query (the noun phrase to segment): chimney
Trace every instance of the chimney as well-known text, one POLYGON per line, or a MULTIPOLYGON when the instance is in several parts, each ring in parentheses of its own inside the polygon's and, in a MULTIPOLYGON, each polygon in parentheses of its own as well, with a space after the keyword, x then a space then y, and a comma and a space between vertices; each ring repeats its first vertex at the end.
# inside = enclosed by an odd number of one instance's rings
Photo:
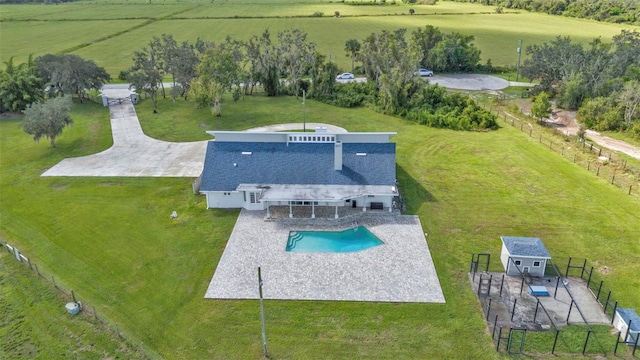
POLYGON ((343 163, 342 154, 342 145, 341 141, 336 140, 335 142, 334 151, 334 170, 342 170, 343 163))

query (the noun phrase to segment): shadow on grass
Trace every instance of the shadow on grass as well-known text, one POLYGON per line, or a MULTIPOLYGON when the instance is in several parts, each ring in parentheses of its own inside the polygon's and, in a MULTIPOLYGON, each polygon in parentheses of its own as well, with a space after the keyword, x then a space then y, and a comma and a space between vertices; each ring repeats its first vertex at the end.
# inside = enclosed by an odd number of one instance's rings
POLYGON ((418 182, 401 166, 397 165, 396 173, 400 189, 404 199, 407 212, 413 214, 419 209, 423 202, 436 202, 437 200, 431 193, 418 182))

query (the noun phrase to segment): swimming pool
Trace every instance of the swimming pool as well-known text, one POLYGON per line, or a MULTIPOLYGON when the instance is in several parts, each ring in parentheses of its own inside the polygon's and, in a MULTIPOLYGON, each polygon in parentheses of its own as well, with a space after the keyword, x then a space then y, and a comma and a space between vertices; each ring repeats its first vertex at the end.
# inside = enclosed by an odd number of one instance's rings
POLYGON ((354 252, 363 250, 384 244, 383 242, 363 226, 341 231, 290 231, 286 248, 286 252, 354 252))

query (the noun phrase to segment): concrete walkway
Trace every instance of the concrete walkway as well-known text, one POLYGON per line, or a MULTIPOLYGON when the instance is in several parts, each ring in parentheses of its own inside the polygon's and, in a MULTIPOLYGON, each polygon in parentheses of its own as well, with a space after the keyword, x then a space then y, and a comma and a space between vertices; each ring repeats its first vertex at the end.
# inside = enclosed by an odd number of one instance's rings
MULTIPOLYGON (((113 144, 111 148, 97 154, 74 158, 66 158, 42 174, 42 176, 133 177, 198 177, 202 173, 206 151, 207 141, 180 143, 157 140, 147 136, 143 132, 136 114, 134 106, 130 103, 125 103, 110 106, 110 118, 113 137, 113 144)), ((255 132, 267 131, 298 130, 303 128, 304 123, 293 123, 268 126, 246 130, 255 132)), ((103 88, 103 92, 110 98, 127 98, 130 93, 127 86, 117 85, 103 88)), ((329 132, 346 132, 345 129, 327 124, 313 123, 307 123, 306 127, 313 130, 317 127, 326 127, 329 132)))

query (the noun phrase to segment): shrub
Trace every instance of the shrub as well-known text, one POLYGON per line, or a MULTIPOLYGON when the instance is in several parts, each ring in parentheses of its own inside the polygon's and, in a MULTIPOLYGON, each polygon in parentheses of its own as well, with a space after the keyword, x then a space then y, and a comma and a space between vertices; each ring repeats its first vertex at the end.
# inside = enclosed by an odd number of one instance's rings
POLYGON ((313 13, 312 16, 313 17, 322 17, 324 16, 323 12, 317 11, 313 13))
POLYGON ((129 71, 127 70, 122 70, 119 72, 118 79, 121 80, 127 80, 129 73, 129 71))

